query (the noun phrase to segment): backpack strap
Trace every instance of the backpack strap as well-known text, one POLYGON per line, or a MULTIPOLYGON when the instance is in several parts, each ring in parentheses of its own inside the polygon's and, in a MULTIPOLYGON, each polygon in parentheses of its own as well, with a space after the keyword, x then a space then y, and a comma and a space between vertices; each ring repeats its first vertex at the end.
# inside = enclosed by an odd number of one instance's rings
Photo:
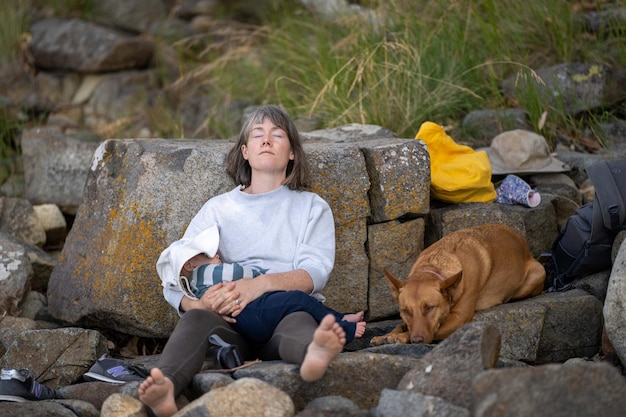
POLYGON ((619 188, 615 180, 614 175, 609 164, 606 160, 601 160, 586 168, 589 177, 594 185, 596 196, 595 198, 600 206, 604 225, 608 229, 612 231, 617 231, 626 219, 626 208, 619 188))

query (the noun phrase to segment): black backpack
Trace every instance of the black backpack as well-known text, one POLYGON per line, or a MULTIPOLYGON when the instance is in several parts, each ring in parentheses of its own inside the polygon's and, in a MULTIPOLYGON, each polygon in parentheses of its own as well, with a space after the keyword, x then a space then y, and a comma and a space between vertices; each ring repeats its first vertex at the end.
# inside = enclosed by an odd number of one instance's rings
POLYGON ((626 229, 626 159, 619 159, 610 161, 602 160, 595 163, 585 169, 595 188, 595 195, 593 201, 579 208, 566 222, 554 243, 548 257, 550 261, 544 264, 547 274, 546 285, 549 291, 560 291, 569 289, 576 279, 609 269, 611 265, 611 252, 614 239, 617 233, 621 230, 626 229))

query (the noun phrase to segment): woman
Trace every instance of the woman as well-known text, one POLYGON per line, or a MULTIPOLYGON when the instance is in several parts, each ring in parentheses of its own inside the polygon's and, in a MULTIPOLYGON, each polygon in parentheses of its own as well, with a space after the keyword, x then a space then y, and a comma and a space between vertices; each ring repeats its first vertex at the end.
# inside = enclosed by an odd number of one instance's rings
POLYGON ((198 301, 188 298, 181 292, 164 289, 165 299, 178 310, 181 317, 168 341, 156 366, 138 389, 140 400, 159 417, 173 415, 177 410, 175 399, 201 368, 208 346, 208 335, 215 333, 229 343, 238 345, 245 359, 281 360, 300 365, 300 375, 304 381, 315 381, 322 377, 331 361, 341 352, 346 341, 345 333, 330 314, 318 324, 307 312, 296 312, 287 316, 280 322, 267 344, 255 345, 244 339, 230 325, 247 304, 268 292, 280 290, 301 290, 322 301, 320 292, 326 284, 334 263, 335 248, 334 221, 329 205, 316 194, 306 191, 308 176, 306 159, 298 133, 293 123, 281 109, 275 106, 264 106, 252 113, 241 129, 238 142, 228 154, 227 172, 239 185, 231 191, 209 199, 192 220, 183 237, 192 238, 212 224, 220 226, 220 255, 224 262, 237 262, 249 267, 266 269, 267 273, 254 279, 245 279, 226 284, 213 285, 198 301))

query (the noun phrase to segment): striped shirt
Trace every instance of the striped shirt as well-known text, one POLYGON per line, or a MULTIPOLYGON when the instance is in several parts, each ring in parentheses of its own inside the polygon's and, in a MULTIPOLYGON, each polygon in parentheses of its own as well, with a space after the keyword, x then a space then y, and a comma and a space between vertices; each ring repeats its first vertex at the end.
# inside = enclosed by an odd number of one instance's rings
POLYGON ((189 286, 195 297, 200 298, 204 292, 213 285, 223 282, 229 282, 244 278, 254 278, 264 273, 265 271, 249 267, 243 266, 238 263, 224 263, 222 264, 206 264, 200 266, 193 271, 189 280, 189 286))

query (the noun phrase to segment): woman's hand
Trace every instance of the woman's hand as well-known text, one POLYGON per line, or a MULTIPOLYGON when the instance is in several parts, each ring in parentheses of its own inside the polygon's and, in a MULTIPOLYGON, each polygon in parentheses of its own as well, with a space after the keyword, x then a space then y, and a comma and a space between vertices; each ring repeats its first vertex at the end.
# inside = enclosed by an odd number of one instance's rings
POLYGON ((231 314, 233 318, 240 314, 247 305, 249 303, 255 300, 266 292, 265 286, 261 277, 256 277, 258 278, 242 279, 232 282, 235 286, 235 290, 238 294, 238 295, 235 301, 240 308, 231 314))
POLYGON ((232 283, 220 283, 210 287, 199 300, 194 300, 185 296, 181 301, 181 311, 188 311, 192 309, 204 309, 215 312, 221 315, 227 322, 232 323, 237 322, 231 316, 235 311, 240 311, 241 307, 236 301, 240 294, 232 283))
POLYGON ((240 293, 236 288, 233 282, 227 283, 219 283, 212 286, 205 292, 200 300, 205 307, 206 308, 221 315, 227 321, 231 323, 237 322, 232 317, 240 312, 243 307, 241 306, 241 302, 239 301, 240 293))

